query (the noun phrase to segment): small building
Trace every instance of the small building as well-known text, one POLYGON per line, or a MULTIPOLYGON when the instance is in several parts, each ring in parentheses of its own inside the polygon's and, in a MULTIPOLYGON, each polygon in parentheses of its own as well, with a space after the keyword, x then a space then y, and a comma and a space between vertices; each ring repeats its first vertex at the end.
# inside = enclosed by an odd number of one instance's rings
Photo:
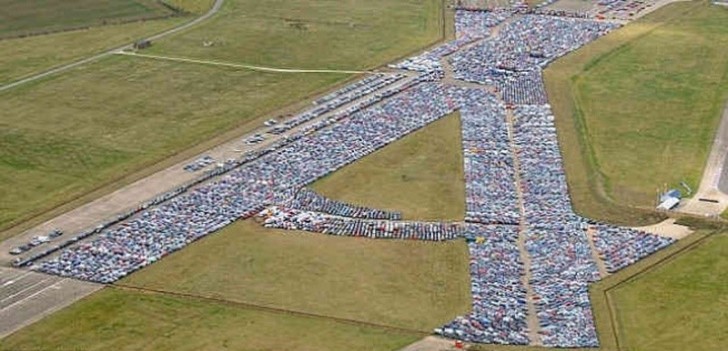
POLYGON ((657 210, 669 211, 676 207, 680 203, 681 195, 680 191, 677 189, 671 189, 664 193, 660 197, 660 202, 658 206, 657 205, 657 210))
POLYGON ((660 203, 657 207, 658 210, 668 211, 673 209, 674 208, 680 203, 680 199, 671 197, 669 198, 668 198, 664 201, 660 203))
POLYGON ((662 202, 663 202, 670 198, 675 198, 680 199, 681 197, 681 192, 677 189, 671 189, 661 195, 660 200, 662 202))

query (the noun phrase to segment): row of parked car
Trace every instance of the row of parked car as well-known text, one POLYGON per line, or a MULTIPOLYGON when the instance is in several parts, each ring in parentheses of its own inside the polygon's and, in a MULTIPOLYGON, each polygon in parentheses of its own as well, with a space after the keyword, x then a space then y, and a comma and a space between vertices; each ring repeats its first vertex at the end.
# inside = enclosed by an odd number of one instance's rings
POLYGON ((35 247, 40 246, 51 241, 52 240, 63 235, 63 231, 55 229, 45 235, 41 235, 35 236, 28 242, 10 250, 9 253, 13 255, 19 255, 32 249, 35 247))

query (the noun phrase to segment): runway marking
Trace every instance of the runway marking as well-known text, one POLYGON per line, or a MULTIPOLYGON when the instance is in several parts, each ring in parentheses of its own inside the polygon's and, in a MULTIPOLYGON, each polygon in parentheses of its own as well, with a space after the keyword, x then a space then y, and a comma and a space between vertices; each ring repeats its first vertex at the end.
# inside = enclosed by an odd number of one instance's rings
POLYGON ((26 291, 31 289, 38 285, 39 285, 53 278, 49 277, 42 280, 31 285, 32 286, 27 287, 16 293, 4 298, 0 300, 0 304, 12 298, 25 292, 26 291))
MULTIPOLYGON (((2 285, 4 286, 9 285, 31 274, 38 274, 34 272, 24 272, 23 274, 12 276, 14 277, 10 277, 10 280, 2 285)), ((12 272, 14 271, 9 271, 12 272)))
POLYGON ((24 302, 31 299, 36 296, 52 288, 54 289, 58 289, 57 285, 62 282, 66 281, 66 278, 63 279, 47 287, 42 289, 35 293, 29 296, 24 299, 17 301, 12 304, 9 305, 2 309, 0 309, 0 311, 7 310, 16 305, 24 302))

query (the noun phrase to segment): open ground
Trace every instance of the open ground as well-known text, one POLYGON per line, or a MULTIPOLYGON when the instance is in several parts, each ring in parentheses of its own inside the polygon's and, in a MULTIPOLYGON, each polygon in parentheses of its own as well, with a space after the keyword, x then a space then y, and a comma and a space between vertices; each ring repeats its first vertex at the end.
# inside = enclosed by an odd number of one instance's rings
MULTIPOLYGON (((49 328, 56 332, 31 346, 20 331, 1 344, 9 349, 28 346, 44 348, 51 344, 92 349, 111 345, 133 349, 162 333, 168 336, 153 348, 174 349, 189 347, 214 349, 223 343, 239 349, 255 349, 261 347, 327 350, 346 349, 398 349, 429 333, 431 329, 468 310, 470 302, 466 247, 462 241, 445 244, 410 242, 374 241, 363 239, 329 237, 308 233, 264 229, 252 221, 244 221, 231 226, 154 265, 54 316, 26 330, 31 335, 49 328), (228 329, 243 325, 250 331, 235 337, 200 339, 191 344, 186 335, 202 331, 199 324, 186 322, 193 316, 204 316, 201 322, 228 329), (111 326, 92 337, 74 338, 67 322, 80 314, 94 314, 87 327, 100 323, 111 326), (155 314, 166 316, 168 322, 155 321, 155 314), (232 314, 241 314, 248 317, 229 320, 232 314), (216 252, 216 260, 210 260, 209 252, 216 252), (141 325, 130 320, 142 320, 141 325)), ((367 177, 348 178, 361 166, 354 164, 313 186, 321 192, 344 191, 338 185, 347 178, 353 189, 368 189, 364 192, 372 198, 385 198, 398 194, 399 201, 391 207, 417 217, 454 207, 462 209, 463 191, 451 193, 453 185, 462 184, 459 150, 459 117, 453 114, 366 158, 363 162, 375 166, 374 179, 396 179, 400 186, 391 189, 373 187, 367 177), (434 189, 435 198, 407 198, 407 194, 422 188, 434 189), (417 177, 423 170, 444 168, 445 172, 426 177, 417 177), (403 162, 393 163, 394 157, 403 162)))
POLYGON ((693 190, 697 188, 728 93, 728 65, 725 60, 727 45, 713 45, 728 41, 728 34, 722 24, 728 19, 728 11, 704 2, 682 2, 669 5, 632 24, 601 38, 550 66, 544 73, 550 101, 555 112, 572 198, 577 210, 584 215, 613 222, 634 224, 654 222, 658 217, 651 211, 659 190, 669 187, 680 187, 680 181, 686 181, 693 190))
POLYGON ((111 348, 121 350, 254 350, 269 349, 322 350, 390 350, 397 349, 419 338, 417 333, 398 332, 380 328, 349 324, 327 319, 247 308, 234 304, 161 294, 112 288, 107 288, 56 314, 49 318, 3 340, 0 346, 0 350, 45 349, 62 347, 89 350, 107 350, 111 348), (37 333, 44 334, 44 338, 32 337, 37 333))
POLYGON ((105 0, 101 1, 85 0, 63 1, 19 0, 2 0, 0 4, 4 10, 0 15, 0 39, 7 38, 43 34, 60 31, 66 31, 108 24, 149 20, 172 16, 176 13, 170 8, 166 7, 160 2, 149 0, 127 0, 117 1, 105 0))
MULTIPOLYGON (((6 228, 119 179, 123 176, 147 167, 209 138, 312 95, 348 77, 340 75, 302 76, 257 74, 223 67, 207 67, 195 65, 174 65, 178 77, 170 79, 169 63, 108 57, 100 62, 79 68, 70 74, 49 78, 41 84, 31 84, 2 92, 7 117, 3 117, 4 130, 14 135, 4 138, 7 142, 44 135, 46 140, 64 130, 64 126, 42 131, 24 126, 19 116, 34 115, 34 125, 49 125, 37 119, 64 121, 67 126, 84 124, 80 134, 66 135, 50 149, 34 147, 30 150, 13 144, 1 157, 9 159, 3 165, 8 179, 22 179, 14 172, 30 172, 40 177, 29 176, 21 185, 6 183, 0 190, 9 199, 20 199, 25 205, 11 201, 13 210, 3 211, 0 226, 6 228), (74 153, 72 143, 96 160, 85 159, 80 169, 64 167, 63 171, 35 163, 32 154, 61 151, 69 158, 80 160, 87 157, 74 153), (135 143, 146 140, 159 144, 155 147, 143 147, 146 155, 122 156, 124 138, 135 143), (195 110, 217 116, 212 120, 199 120, 194 124, 184 120, 193 116, 195 110), (155 99, 141 92, 139 86, 151 86, 165 98, 155 99), (157 127, 134 125, 128 120, 132 115, 157 127), (23 100, 34 94, 33 101, 45 101, 45 105, 29 107, 23 100), (100 92, 86 82, 103 81, 108 88, 100 92), (154 137, 162 131, 175 132, 174 140, 154 137), (119 98, 115 95, 124 91, 137 96, 136 101, 119 98), (189 91, 190 97, 182 99, 168 93, 183 90, 189 91), (54 173, 53 191, 49 191, 47 171, 54 173), (95 175, 80 177, 65 172, 79 172, 83 169, 95 175), (90 145, 101 137, 112 145, 90 145), (207 79, 209 74, 224 76, 223 80, 207 79), (231 80, 242 76, 249 77, 253 81, 231 80), (244 89, 249 95, 234 93, 235 89, 244 89), (184 102, 195 106, 183 107, 178 102, 184 102), (117 110, 107 104, 117 102, 117 110), (63 109, 55 109, 59 105, 68 106, 63 109), (73 84, 73 90, 63 84, 73 84), (136 132, 126 128, 138 128, 136 132)), ((205 49, 202 38, 217 30, 234 32, 234 39, 226 39, 228 48, 212 47, 213 53, 223 53, 229 61, 283 67, 283 60, 265 61, 249 56, 256 50, 239 50, 239 45, 270 51, 266 46, 274 42, 299 55, 283 55, 290 67, 363 69, 380 65, 439 39, 442 34, 442 2, 428 1, 417 5, 401 2, 368 3, 358 7, 346 6, 347 15, 354 21, 361 21, 360 26, 342 26, 324 21, 330 14, 343 12, 343 4, 334 3, 302 13, 300 9, 307 1, 289 2, 278 9, 308 16, 306 21, 319 22, 320 29, 305 31, 290 26, 285 18, 265 19, 284 27, 266 35, 256 32, 255 27, 240 27, 238 21, 257 5, 229 0, 211 24, 173 36, 168 45, 160 41, 152 52, 171 52, 190 57, 205 49), (364 26, 362 22, 375 20, 390 23, 385 26, 364 26), (325 55, 320 54, 321 48, 334 43, 337 50, 325 55), (398 35, 383 35, 391 31, 398 35), (339 66, 330 62, 343 62, 339 66), (421 26, 423 18, 429 19, 421 26)), ((211 55, 198 55, 201 60, 211 55)))

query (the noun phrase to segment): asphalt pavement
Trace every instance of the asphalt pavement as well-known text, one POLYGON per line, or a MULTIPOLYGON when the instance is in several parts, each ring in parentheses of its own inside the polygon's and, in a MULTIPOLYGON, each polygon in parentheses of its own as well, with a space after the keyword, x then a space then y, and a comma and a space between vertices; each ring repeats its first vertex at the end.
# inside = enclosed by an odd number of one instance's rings
POLYGON ((43 274, 31 271, 4 267, 0 267, 0 339, 32 323, 102 288, 103 285, 43 274))

